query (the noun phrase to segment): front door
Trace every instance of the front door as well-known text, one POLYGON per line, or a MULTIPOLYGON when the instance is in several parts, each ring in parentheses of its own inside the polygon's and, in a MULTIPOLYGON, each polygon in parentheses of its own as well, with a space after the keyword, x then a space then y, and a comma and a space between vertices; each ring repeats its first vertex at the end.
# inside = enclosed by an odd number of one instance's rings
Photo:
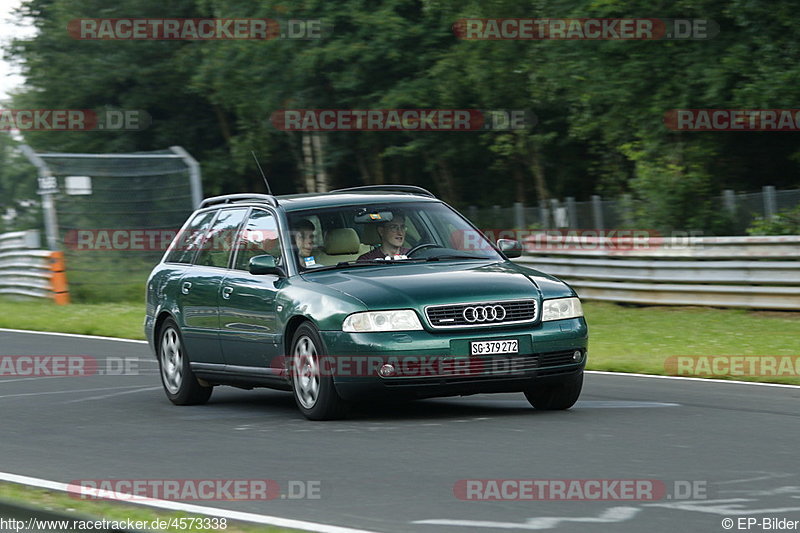
POLYGON ((273 371, 271 364, 279 351, 281 336, 275 308, 276 297, 283 280, 276 275, 253 275, 248 272, 249 258, 266 254, 273 255, 278 265, 285 265, 276 218, 271 212, 254 207, 240 235, 233 266, 222 281, 221 295, 219 303, 220 339, 226 363, 230 367, 249 367, 246 371, 270 375, 273 371))

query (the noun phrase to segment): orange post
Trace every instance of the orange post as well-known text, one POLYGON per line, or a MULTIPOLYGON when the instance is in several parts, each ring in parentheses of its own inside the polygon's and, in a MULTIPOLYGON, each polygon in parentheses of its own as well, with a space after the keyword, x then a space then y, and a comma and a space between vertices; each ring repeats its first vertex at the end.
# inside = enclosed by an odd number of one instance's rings
POLYGON ((54 300, 57 305, 66 305, 70 303, 65 267, 63 252, 58 251, 50 252, 50 266, 49 268, 51 272, 50 283, 53 294, 54 300))

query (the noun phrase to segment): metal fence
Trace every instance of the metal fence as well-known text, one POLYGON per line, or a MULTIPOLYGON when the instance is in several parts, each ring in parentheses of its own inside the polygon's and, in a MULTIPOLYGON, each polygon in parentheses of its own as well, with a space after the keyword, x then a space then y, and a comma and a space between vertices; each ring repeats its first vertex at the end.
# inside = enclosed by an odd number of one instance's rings
POLYGON ((0 295, 10 295, 52 299, 59 304, 69 304, 69 296, 62 252, 56 252, 40 249, 41 245, 39 232, 35 230, 24 231, 0 234, 0 295))
POLYGON ((72 300, 85 302, 104 301, 141 301, 147 276, 163 254, 164 247, 134 240, 136 235, 152 236, 177 231, 203 198, 199 164, 180 146, 149 152, 112 154, 60 153, 38 153, 24 144, 20 149, 38 170, 39 192, 41 196, 47 249, 63 251, 69 272, 72 300), (127 241, 110 243, 105 239, 110 235, 128 235, 127 241))
MULTIPOLYGON (((560 200, 552 199, 537 206, 526 206, 519 202, 510 207, 494 206, 487 208, 468 207, 467 216, 480 228, 528 228, 611 229, 635 227, 634 200, 628 195, 618 199, 603 198, 594 194, 590 201, 577 201, 570 197, 560 200)), ((747 229, 758 217, 769 218, 779 212, 800 205, 800 189, 778 191, 773 186, 765 186, 760 193, 735 193, 731 190, 725 190, 722 195, 710 198, 715 211, 728 216, 731 235, 745 235, 747 229)), ((700 228, 677 228, 686 231, 692 231, 700 228)))
POLYGON ((800 311, 800 236, 750 237, 703 237, 640 239, 606 239, 590 237, 547 235, 546 238, 531 238, 526 242, 527 252, 518 262, 568 281, 582 299, 661 305, 692 305, 800 311))

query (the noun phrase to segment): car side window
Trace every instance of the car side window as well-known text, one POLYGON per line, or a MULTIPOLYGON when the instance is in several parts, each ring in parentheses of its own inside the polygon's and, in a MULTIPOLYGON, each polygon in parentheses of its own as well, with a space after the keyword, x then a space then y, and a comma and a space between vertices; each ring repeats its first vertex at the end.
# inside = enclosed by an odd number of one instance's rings
POLYGON ((255 208, 251 213, 242 232, 238 243, 234 269, 241 270, 248 270, 248 265, 251 258, 260 255, 272 255, 276 260, 276 264, 280 264, 282 255, 278 228, 276 218, 269 212, 255 208))
POLYGON ((195 260, 196 265, 226 268, 240 227, 247 212, 246 208, 228 209, 222 210, 203 240, 201 248, 195 260))
POLYGON ((202 244, 204 236, 208 230, 216 212, 214 211, 205 212, 197 214, 191 221, 175 238, 172 243, 169 251, 166 256, 165 262, 170 263, 178 263, 187 264, 191 263, 196 251, 199 249, 202 244))

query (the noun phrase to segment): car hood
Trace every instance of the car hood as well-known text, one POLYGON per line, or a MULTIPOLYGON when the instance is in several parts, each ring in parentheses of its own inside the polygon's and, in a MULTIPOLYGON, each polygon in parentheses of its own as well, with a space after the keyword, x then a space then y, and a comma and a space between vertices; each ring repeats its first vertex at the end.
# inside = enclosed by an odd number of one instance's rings
POLYGON ((553 277, 508 261, 467 261, 386 265, 308 273, 303 276, 307 281, 329 286, 360 300, 370 309, 381 309, 402 307, 419 308, 426 305, 433 305, 528 298, 550 298, 574 296, 574 292, 564 283, 553 277))

